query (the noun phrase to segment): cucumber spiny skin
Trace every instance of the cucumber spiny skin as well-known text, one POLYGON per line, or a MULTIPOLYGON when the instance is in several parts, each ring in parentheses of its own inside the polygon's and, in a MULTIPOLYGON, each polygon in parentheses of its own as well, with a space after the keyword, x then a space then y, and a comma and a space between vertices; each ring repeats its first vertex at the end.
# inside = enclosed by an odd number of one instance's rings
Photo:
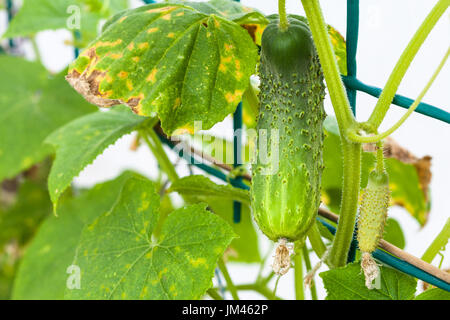
POLYGON ((252 212, 257 223, 263 232, 273 241, 283 238, 293 241, 301 239, 314 223, 320 202, 321 175, 324 167, 322 154, 324 137, 322 125, 326 115, 323 108, 324 90, 323 75, 308 25, 297 19, 289 18, 289 29, 283 32, 278 28, 278 21, 272 21, 266 28, 262 37, 260 70, 260 108, 257 127, 258 143, 255 162, 252 166, 252 212), (259 141, 264 134, 267 139, 267 155, 269 161, 260 159, 259 141), (278 144, 278 154, 270 154, 272 144, 278 144), (271 129, 279 129, 278 134, 274 135, 271 129))
POLYGON ((360 250, 364 253, 370 253, 374 251, 383 235, 384 228, 387 217, 390 195, 388 179, 387 173, 379 173, 375 171, 372 171, 369 176, 368 184, 361 196, 361 200, 360 211, 358 219, 358 232, 357 237, 360 250))

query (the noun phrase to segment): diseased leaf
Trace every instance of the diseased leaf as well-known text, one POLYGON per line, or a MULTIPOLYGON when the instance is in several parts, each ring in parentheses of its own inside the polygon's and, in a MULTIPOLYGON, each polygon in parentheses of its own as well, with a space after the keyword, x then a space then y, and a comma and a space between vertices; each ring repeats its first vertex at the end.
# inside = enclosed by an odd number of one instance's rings
POLYGON ((0 114, 0 181, 6 178, 12 178, 22 171, 28 169, 34 164, 42 160, 51 153, 51 148, 42 144, 47 135, 59 127, 72 120, 95 110, 96 108, 83 101, 65 82, 62 74, 53 76, 48 73, 43 66, 34 62, 30 62, 20 58, 2 55, 0 59, 0 68, 1 72, 0 83, 0 106, 3 110, 0 114))
POLYGON ((406 244, 404 235, 402 229, 400 225, 396 220, 392 218, 388 218, 385 225, 383 239, 400 248, 400 249, 404 249, 406 244))
POLYGON ((176 4, 153 4, 130 10, 116 16, 107 24, 102 35, 71 65, 67 78, 70 84, 89 101, 100 106, 109 106, 125 103, 138 114, 150 116, 156 111, 161 119, 163 130, 169 135, 181 133, 187 131, 192 132, 195 121, 202 121, 203 129, 208 129, 234 111, 248 84, 250 75, 254 72, 257 58, 257 50, 246 30, 235 23, 214 14, 207 15, 192 8, 176 4))
POLYGON ((82 117, 71 122, 54 132, 46 139, 46 143, 53 145, 56 149, 56 157, 51 170, 48 181, 48 185, 51 198, 56 207, 58 199, 70 184, 73 179, 89 164, 110 145, 124 135, 127 134, 141 126, 148 118, 143 117, 136 115, 126 108, 121 107, 117 107, 107 112, 98 112, 82 117))
POLYGON ((76 248, 84 225, 90 223, 99 215, 110 210, 120 193, 126 180, 137 175, 127 172, 114 180, 96 186, 92 189, 83 193, 79 196, 64 202, 59 209, 58 217, 51 215, 41 226, 34 239, 26 250, 20 265, 14 285, 13 299, 29 299, 58 300, 63 299, 67 280, 70 275, 65 272, 72 263, 76 248))
MULTIPOLYGON (((421 226, 426 224, 430 212, 431 202, 429 195, 431 178, 431 156, 426 156, 418 158, 408 150, 401 146, 393 139, 389 137, 384 140, 383 153, 387 160, 387 165, 391 166, 391 170, 397 178, 396 180, 401 184, 410 184, 411 182, 407 176, 411 173, 412 182, 412 186, 402 186, 397 193, 396 184, 391 185, 394 191, 393 196, 393 203, 404 207, 414 216, 421 226), (416 188, 416 183, 419 184, 420 190, 416 188), (412 173, 412 166, 417 173, 412 173), (406 192, 408 188, 410 192, 406 192)), ((366 144, 362 146, 364 151, 375 152, 375 146, 371 144, 366 144)))
POLYGON ((437 288, 433 288, 425 291, 415 297, 415 300, 450 300, 450 292, 437 288))
POLYGON ((143 179, 131 179, 126 183, 116 204, 111 210, 103 214, 87 227, 83 231, 74 262, 81 270, 81 290, 66 290, 66 298, 73 299, 200 299, 211 285, 216 263, 234 236, 232 229, 220 218, 205 209, 205 203, 181 208, 169 214, 163 226, 159 239, 153 239, 152 234, 158 220, 159 196, 156 192, 155 187, 150 181, 143 179))
POLYGON ((413 298, 415 293, 417 282, 414 278, 386 266, 380 267, 381 277, 380 288, 369 290, 365 285, 364 277, 359 262, 355 262, 344 267, 335 269, 320 273, 320 275, 323 280, 327 295, 326 300, 409 300, 413 298))
POLYGON ((177 192, 182 195, 194 196, 202 201, 207 202, 208 197, 240 201, 246 204, 250 204, 250 200, 249 191, 237 188, 230 185, 220 185, 213 182, 207 177, 200 175, 194 175, 192 176, 187 176, 172 183, 171 187, 168 190, 168 192, 177 192))
POLYGON ((386 169, 389 175, 389 184, 391 192, 391 201, 393 205, 398 205, 404 207, 422 226, 426 222, 429 211, 428 203, 425 198, 424 192, 421 188, 416 168, 411 164, 403 163, 395 158, 386 159, 386 169))

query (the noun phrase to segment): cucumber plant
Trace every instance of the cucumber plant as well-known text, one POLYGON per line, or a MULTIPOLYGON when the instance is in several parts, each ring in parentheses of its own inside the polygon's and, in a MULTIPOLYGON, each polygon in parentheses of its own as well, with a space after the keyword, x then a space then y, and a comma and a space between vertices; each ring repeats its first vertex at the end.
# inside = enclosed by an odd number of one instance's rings
POLYGON ((287 296, 276 289, 278 281, 288 281, 293 273, 296 299, 305 299, 304 281, 308 282, 311 299, 319 298, 314 276, 322 262, 330 269, 321 274, 328 299, 425 299, 449 297, 444 290, 433 288, 415 297, 417 282, 416 278, 382 264, 380 247, 434 276, 440 288, 448 288, 448 274, 430 264, 448 242, 449 222, 430 245, 421 261, 403 251, 404 242, 398 223, 385 238, 385 226, 389 205, 401 205, 423 226, 429 210, 429 168, 407 151, 408 159, 393 155, 385 158, 383 145, 393 143, 388 138, 417 108, 448 58, 448 50, 430 80, 397 124, 380 134, 379 129, 407 68, 432 29, 450 5, 450 0, 438 0, 401 56, 367 121, 358 122, 352 113, 341 76, 347 74, 345 40, 332 26, 326 26, 318 0, 300 0, 307 17, 287 14, 284 0, 278 0, 278 14, 266 15, 230 0, 212 0, 207 2, 169 1, 129 8, 127 1, 72 1, 82 9, 81 28, 73 32, 66 23, 71 17, 65 0, 25 0, 3 37, 23 37, 34 46, 36 62, 11 55, 18 50, 5 43, 0 51, 0 104, 7 112, 0 112, 0 299, 204 299, 242 298, 249 289, 270 300, 287 296), (132 149, 148 148, 159 166, 157 179, 127 170, 113 179, 84 190, 72 181, 118 138, 134 133, 132 149), (74 33, 74 43, 82 52, 62 73, 52 74, 42 65, 35 35, 38 31, 65 28, 74 33), (242 115, 247 142, 243 147, 243 162, 239 168, 239 142, 229 147, 230 141, 197 131, 198 123, 207 130, 237 110, 235 121, 242 115), (235 284, 227 266, 232 262, 260 264, 260 270, 254 282, 235 284), (176 155, 225 183, 220 184, 203 175, 182 176, 163 145, 171 147, 176 155), (326 87, 335 113, 326 117, 324 105, 326 87), (259 244, 278 244, 262 256, 259 244), (236 223, 232 213, 241 210, 241 221, 236 223), (352 244, 358 250, 354 259, 349 253, 352 244), (372 284, 376 278, 383 280, 380 288, 372 284), (321 261, 311 265, 313 252, 321 261), (272 268, 265 267, 273 254, 272 268), (369 151, 376 144, 376 157, 369 151), (97 31, 103 18, 108 21, 97 31))

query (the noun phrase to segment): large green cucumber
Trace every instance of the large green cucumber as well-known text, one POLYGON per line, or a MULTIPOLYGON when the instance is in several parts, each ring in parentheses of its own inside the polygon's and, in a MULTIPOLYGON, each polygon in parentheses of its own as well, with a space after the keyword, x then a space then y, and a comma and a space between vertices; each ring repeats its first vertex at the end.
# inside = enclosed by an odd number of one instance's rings
POLYGON ((320 189, 323 166, 322 150, 323 146, 323 135, 322 124, 326 115, 323 108, 324 90, 323 76, 309 27, 301 20, 289 16, 289 28, 285 31, 280 30, 278 19, 272 19, 262 35, 261 60, 259 68, 260 78, 260 108, 257 126, 258 142, 256 156, 252 169, 252 209, 256 222, 264 233, 275 242, 282 238, 291 241, 300 240, 314 223, 320 202, 320 189), (267 151, 260 144, 267 140, 267 151), (268 157, 264 159, 266 152, 268 157))

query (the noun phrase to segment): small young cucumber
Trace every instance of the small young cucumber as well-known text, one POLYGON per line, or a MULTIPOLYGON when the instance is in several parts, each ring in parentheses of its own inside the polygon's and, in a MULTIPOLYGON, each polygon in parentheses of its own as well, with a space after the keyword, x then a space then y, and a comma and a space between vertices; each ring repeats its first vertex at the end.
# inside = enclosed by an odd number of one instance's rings
POLYGON ((358 231, 357 238, 359 243, 359 247, 362 252, 370 253, 374 251, 383 235, 385 223, 387 215, 390 197, 388 177, 386 172, 380 173, 374 170, 369 175, 368 183, 361 196, 361 202, 358 220, 358 231))
POLYGON ((326 115, 323 108, 324 90, 323 76, 309 27, 302 21, 290 16, 288 30, 280 31, 278 19, 272 19, 262 34, 261 59, 259 68, 260 78, 260 108, 257 126, 258 139, 255 162, 252 166, 252 186, 251 191, 253 215, 261 230, 273 241, 283 239, 294 241, 303 238, 315 220, 320 202, 320 189, 323 166, 322 152, 323 146, 323 135, 322 124, 326 115), (268 143, 266 149, 262 148, 262 140, 268 143))
POLYGON ((382 238, 387 217, 390 195, 388 177, 387 173, 374 170, 369 175, 368 185, 362 192, 360 210, 358 220, 358 228, 357 239, 359 243, 359 247, 362 253, 361 266, 364 272, 367 288, 372 289, 372 283, 379 275, 379 269, 371 254, 377 247, 381 238, 382 238))

